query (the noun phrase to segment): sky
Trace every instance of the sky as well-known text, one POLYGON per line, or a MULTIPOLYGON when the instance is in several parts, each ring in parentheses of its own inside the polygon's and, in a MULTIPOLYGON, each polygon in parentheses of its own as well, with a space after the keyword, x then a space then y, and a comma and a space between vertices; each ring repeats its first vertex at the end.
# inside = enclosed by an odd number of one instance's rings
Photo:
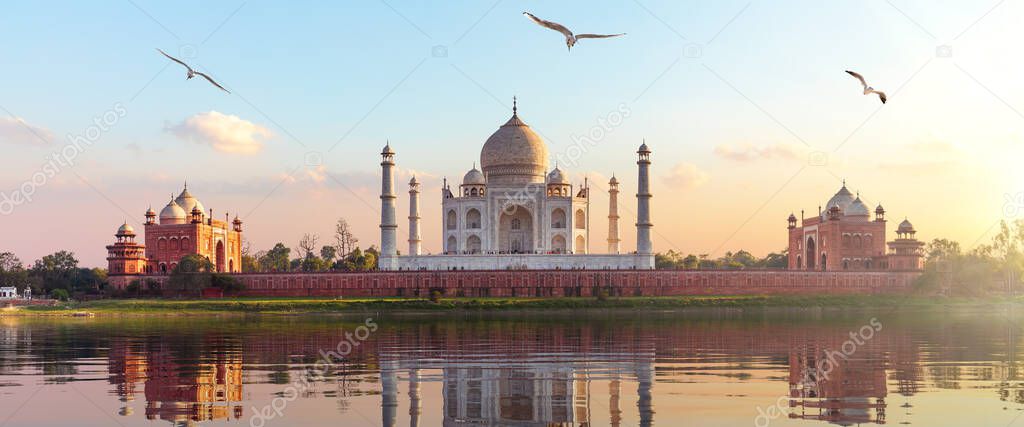
POLYGON ((437 253, 441 245, 440 185, 445 177, 457 184, 478 159, 483 141, 510 117, 512 96, 518 96, 520 117, 545 139, 554 160, 578 184, 586 178, 593 184, 592 251, 604 249, 607 181, 613 173, 621 182, 620 208, 623 248, 635 247, 636 149, 644 139, 652 150, 654 250, 716 255, 745 248, 758 255, 785 248, 787 215, 813 215, 845 181, 871 206, 884 205, 891 223, 909 217, 923 239, 951 238, 970 248, 991 238, 996 222, 1024 215, 1024 114, 1024 62, 1018 53, 1024 4, 1017 2, 869 0, 855 2, 606 0, 548 2, 503 0, 436 2, 400 1, 320 2, 111 0, 102 2, 11 2, 0 16, 0 198, 0 251, 13 251, 26 263, 58 250, 72 250, 85 266, 105 266, 105 247, 122 221, 140 227, 147 207, 160 210, 187 179, 190 191, 219 217, 240 215, 253 250, 266 249, 278 241, 293 247, 306 232, 329 244, 337 218, 350 221, 362 246, 379 245, 379 152, 387 140, 396 151, 400 240, 405 240, 406 183, 413 174, 421 180, 424 250, 437 253), (580 41, 569 53, 560 35, 529 22, 523 10, 564 24, 577 32, 628 33, 616 39, 580 41), (161 56, 156 47, 187 61, 230 89, 229 95, 198 79, 186 81, 184 69, 161 56), (884 107, 845 71, 855 69, 890 97, 884 107))

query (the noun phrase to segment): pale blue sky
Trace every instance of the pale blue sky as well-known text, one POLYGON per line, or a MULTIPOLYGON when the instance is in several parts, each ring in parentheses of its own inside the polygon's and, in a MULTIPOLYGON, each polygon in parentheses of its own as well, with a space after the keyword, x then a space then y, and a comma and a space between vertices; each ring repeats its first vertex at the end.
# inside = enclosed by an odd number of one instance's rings
MULTIPOLYGON (((158 211, 187 176, 194 193, 218 214, 240 212, 256 249, 281 241, 293 246, 303 232, 317 232, 327 241, 334 218, 344 216, 354 223, 364 244, 376 243, 377 151, 390 138, 401 167, 426 177, 424 235, 428 251, 438 247, 437 188, 443 175, 457 181, 478 157, 483 140, 508 118, 512 95, 518 95, 521 116, 546 138, 553 154, 564 153, 575 135, 585 134, 603 117, 625 105, 631 116, 566 170, 603 180, 616 172, 628 189, 635 185, 633 152, 643 137, 654 150, 656 249, 703 253, 746 248, 759 253, 784 247, 784 216, 825 202, 844 177, 872 203, 883 202, 893 215, 912 217, 925 237, 953 236, 968 246, 1004 215, 1004 198, 1024 190, 1019 165, 1024 105, 1019 46, 1022 5, 1012 2, 920 1, 579 1, 338 2, 199 1, 9 2, 1 16, 0 118, 16 117, 57 137, 50 145, 1 138, 0 193, 15 191, 70 134, 82 134, 96 118, 120 103, 127 114, 69 167, 36 191, 31 202, 0 218, 0 250, 15 250, 26 262, 58 249, 73 249, 88 265, 102 265, 103 249, 122 219, 137 222, 151 203, 158 211), (164 129, 209 110, 238 117, 273 132, 257 153, 237 154, 182 140, 164 129), (581 41, 569 54, 559 34, 535 26, 520 14, 525 10, 583 32, 627 32, 626 38, 581 41), (184 81, 184 70, 163 60, 154 47, 182 56, 232 89, 229 96, 198 80, 184 81), (843 70, 856 69, 893 98, 882 110, 843 70), (828 166, 807 165, 811 151, 827 152, 828 166), (304 165, 308 152, 323 153, 322 170, 304 165), (936 45, 952 45, 953 57, 936 57, 936 45), (434 46, 446 46, 448 57, 433 57, 434 46)), ((603 223, 596 219, 592 248, 603 248, 603 223)), ((632 229, 625 227, 626 244, 632 244, 632 229)))

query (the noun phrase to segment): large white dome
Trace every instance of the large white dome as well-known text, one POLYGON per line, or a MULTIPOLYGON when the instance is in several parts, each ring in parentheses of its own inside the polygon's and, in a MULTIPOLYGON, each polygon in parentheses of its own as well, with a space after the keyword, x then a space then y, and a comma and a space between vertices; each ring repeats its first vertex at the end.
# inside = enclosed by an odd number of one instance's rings
POLYGON ((532 129, 519 118, 515 106, 512 117, 487 139, 482 149, 480 157, 481 168, 489 184, 513 184, 540 183, 544 182, 547 169, 548 151, 546 144, 532 129))

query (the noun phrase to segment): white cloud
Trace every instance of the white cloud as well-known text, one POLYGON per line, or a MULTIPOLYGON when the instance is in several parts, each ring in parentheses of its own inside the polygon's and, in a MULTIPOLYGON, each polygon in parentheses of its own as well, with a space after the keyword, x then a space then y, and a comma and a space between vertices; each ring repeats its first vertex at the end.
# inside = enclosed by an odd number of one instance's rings
POLYGON ((240 118, 234 115, 228 115, 216 111, 202 112, 187 118, 179 124, 166 127, 165 130, 181 139, 211 146, 218 151, 237 154, 254 154, 261 150, 265 141, 273 136, 272 132, 265 127, 240 118))
POLYGON ((45 128, 30 124, 20 117, 0 117, 0 142, 8 142, 32 145, 47 145, 52 143, 55 138, 53 132, 45 128))
POLYGON ((801 154, 798 148, 791 145, 779 143, 775 143, 765 147, 757 147, 750 144, 732 145, 725 144, 716 146, 713 151, 717 156, 734 161, 745 162, 760 160, 775 159, 799 159, 801 154))
POLYGON ((686 163, 679 163, 672 168, 668 175, 664 177, 664 182, 672 187, 683 190, 696 188, 706 183, 709 179, 709 175, 694 164, 686 163))

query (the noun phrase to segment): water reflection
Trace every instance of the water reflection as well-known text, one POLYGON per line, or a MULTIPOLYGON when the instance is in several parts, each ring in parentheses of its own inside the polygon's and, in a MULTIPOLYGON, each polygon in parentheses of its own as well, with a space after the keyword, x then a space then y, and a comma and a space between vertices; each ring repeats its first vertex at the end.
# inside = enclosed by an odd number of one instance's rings
MULTIPOLYGON (((67 384, 100 411, 80 411, 98 421, 113 414, 121 425, 146 425, 152 419, 185 426, 217 421, 246 425, 276 398, 289 402, 279 415, 266 420, 265 425, 348 424, 431 426, 496 425, 523 426, 649 426, 708 420, 723 425, 755 423, 760 411, 778 403, 786 413, 763 418, 775 425, 922 423, 941 426, 949 407, 918 396, 947 392, 1014 417, 1024 401, 1015 355, 1020 331, 1000 317, 971 316, 922 319, 913 316, 884 318, 886 328, 848 354, 836 355, 869 315, 782 315, 778 317, 719 313, 704 316, 663 314, 599 316, 409 319, 378 319, 380 329, 323 372, 312 370, 322 351, 334 349, 362 321, 337 319, 210 319, 53 321, 0 319, 0 392, 31 407, 34 395, 44 396, 67 384), (109 401, 87 396, 92 385, 106 384, 109 401)), ((27 417, 12 405, 2 405, 0 419, 27 417)), ((60 413, 31 414, 59 425, 60 413)))

